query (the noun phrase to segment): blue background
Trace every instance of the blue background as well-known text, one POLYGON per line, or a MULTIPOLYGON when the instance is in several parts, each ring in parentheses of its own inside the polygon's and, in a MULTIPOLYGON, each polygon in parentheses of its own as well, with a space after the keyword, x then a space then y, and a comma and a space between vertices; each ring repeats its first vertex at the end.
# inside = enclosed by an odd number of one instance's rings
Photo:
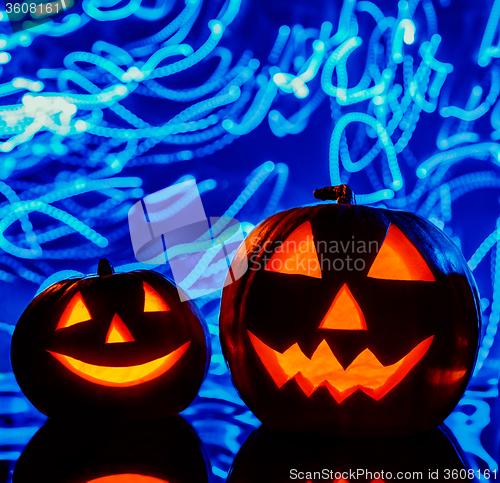
MULTIPOLYGON (((127 224, 128 209, 144 196, 192 176, 197 181, 207 215, 237 217, 246 232, 273 212, 313 202, 313 189, 348 181, 358 195, 358 202, 417 212, 439 226, 461 247, 478 283, 483 311, 482 341, 475 374, 463 399, 447 421, 473 469, 498 469, 498 375, 500 367, 500 344, 496 336, 500 314, 500 261, 497 257, 500 234, 500 76, 498 34, 500 3, 487 0, 336 1, 232 0, 132 0, 128 1, 84 0, 63 16, 40 26, 14 33, 4 12, 0 22, 0 415, 0 481, 7 481, 23 447, 45 420, 22 395, 11 372, 9 354, 10 337, 17 319, 38 290, 69 275, 95 273, 98 257, 108 257, 119 272, 140 267, 134 257, 127 224)), ((197 398, 184 414, 197 431, 210 458, 215 481, 224 481, 235 454, 258 423, 234 391, 217 340, 220 291, 197 301, 211 328, 213 351, 210 373, 197 398)), ((168 265, 156 268, 168 274, 168 265)))

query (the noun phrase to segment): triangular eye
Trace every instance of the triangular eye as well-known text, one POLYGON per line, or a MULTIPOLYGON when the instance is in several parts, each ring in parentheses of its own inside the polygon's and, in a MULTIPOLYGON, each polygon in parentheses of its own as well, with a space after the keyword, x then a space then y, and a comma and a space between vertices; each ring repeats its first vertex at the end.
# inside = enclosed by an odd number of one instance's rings
POLYGON ((88 309, 79 291, 71 300, 64 311, 55 330, 66 328, 84 322, 91 320, 92 318, 88 309))
POLYGON ((148 283, 143 282, 144 294, 144 312, 163 312, 170 311, 170 307, 168 305, 152 287, 148 283))
POLYGON ((371 278, 405 281, 435 281, 434 276, 422 256, 412 243, 407 238, 397 227, 391 224, 380 249, 371 267, 367 276, 371 278))
POLYGON ((296 274, 303 275, 315 278, 322 278, 322 275, 317 253, 314 242, 311 226, 309 222, 305 222, 292 232, 282 245, 276 251, 266 265, 265 270, 268 271, 287 274, 296 274))

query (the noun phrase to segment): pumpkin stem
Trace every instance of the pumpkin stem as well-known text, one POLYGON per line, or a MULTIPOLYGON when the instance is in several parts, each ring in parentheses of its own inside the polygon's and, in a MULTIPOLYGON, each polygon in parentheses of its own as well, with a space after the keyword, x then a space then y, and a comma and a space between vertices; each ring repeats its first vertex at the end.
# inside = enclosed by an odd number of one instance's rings
POLYGON ((99 260, 97 272, 98 276, 105 276, 113 274, 115 272, 111 264, 107 259, 103 258, 99 260))
POLYGON ((325 187, 320 189, 314 190, 313 194, 315 198, 324 201, 328 200, 337 201, 338 204, 356 204, 354 193, 351 188, 347 185, 341 184, 342 185, 325 187))

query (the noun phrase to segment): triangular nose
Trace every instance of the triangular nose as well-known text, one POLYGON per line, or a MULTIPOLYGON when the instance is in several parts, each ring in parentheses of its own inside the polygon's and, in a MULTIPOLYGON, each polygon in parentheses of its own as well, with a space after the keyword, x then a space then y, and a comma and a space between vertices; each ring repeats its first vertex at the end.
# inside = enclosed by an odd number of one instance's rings
POLYGON ((346 284, 344 284, 339 291, 319 327, 323 329, 350 330, 367 330, 365 319, 360 307, 346 284))
POLYGON ((136 341, 132 335, 127 327, 116 312, 112 320, 106 336, 105 343, 116 343, 131 342, 136 341))

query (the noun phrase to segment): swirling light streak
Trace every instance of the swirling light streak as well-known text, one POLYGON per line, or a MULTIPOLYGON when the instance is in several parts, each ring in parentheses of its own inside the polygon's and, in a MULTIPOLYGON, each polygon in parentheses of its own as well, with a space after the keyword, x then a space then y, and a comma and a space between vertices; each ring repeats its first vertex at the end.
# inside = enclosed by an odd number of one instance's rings
POLYGON ((491 305, 491 310, 489 315, 485 333, 478 353, 478 357, 476 362, 475 373, 479 372, 487 358, 492 347, 497 333, 500 320, 500 303, 498 299, 500 295, 500 257, 499 253, 500 239, 500 219, 498 219, 496 223, 496 229, 494 233, 487 238, 494 237, 494 246, 491 248, 495 249, 495 255, 492 259, 493 285, 493 299, 491 305))
POLYGON ((199 7, 201 3, 201 0, 197 0, 193 1, 185 1, 186 6, 176 18, 167 24, 162 30, 151 36, 132 43, 127 46, 127 50, 134 56, 143 56, 155 51, 158 45, 172 36, 177 31, 192 17, 199 7))
POLYGON ((449 106, 441 109, 440 114, 444 117, 454 116, 464 121, 473 121, 478 119, 484 115, 495 103, 500 93, 500 73, 498 65, 493 65, 491 71, 491 83, 490 90, 484 101, 479 106, 477 104, 481 97, 482 93, 482 88, 479 86, 474 86, 471 92, 471 96, 464 110, 455 106, 449 106), (472 104, 476 104, 473 108, 472 104))
POLYGON ((488 66, 491 62, 492 58, 496 58, 500 56, 500 50, 498 46, 493 46, 492 44, 496 34, 500 17, 500 0, 495 0, 492 7, 483 36, 479 50, 477 63, 482 67, 488 66))
POLYGON ((83 0, 82 6, 86 14, 92 18, 99 21, 114 21, 123 19, 135 13, 139 8, 141 4, 141 0, 131 0, 125 5, 120 8, 112 10, 104 10, 107 8, 115 6, 119 2, 115 1, 110 2, 109 0, 83 0))
POLYGON ((0 223, 0 247, 6 252, 21 258, 39 258, 42 254, 42 250, 36 247, 30 249, 26 249, 13 245, 5 236, 5 231, 12 223, 21 217, 33 212, 38 212, 43 213, 70 226, 76 233, 79 233, 93 243, 102 248, 106 247, 109 243, 107 239, 78 219, 68 213, 40 201, 32 201, 25 203, 17 203, 12 206, 14 211, 3 217, 0 223))
MULTIPOLYGON (((395 190, 401 189, 403 184, 403 180, 396 158, 396 153, 393 145, 383 125, 368 114, 354 112, 345 115, 341 119, 334 127, 330 144, 330 169, 331 181, 333 185, 341 183, 338 154, 341 137, 347 125, 353 122, 359 122, 367 125, 374 129, 386 153, 388 162, 392 177, 392 188, 395 190)), ((361 171, 367 163, 358 164, 361 162, 353 163, 351 159, 346 157, 342 162, 343 166, 351 172, 361 171)))
POLYGON ((483 154, 491 156, 498 165, 500 162, 500 145, 497 143, 488 142, 486 143, 477 143, 473 145, 455 148, 445 152, 436 154, 428 159, 417 168, 416 175, 420 178, 426 178, 435 168, 445 165, 447 170, 451 164, 455 164, 470 157, 483 154))
MULTIPOLYGON (((445 187, 449 196, 447 210, 451 210, 451 204, 462 196, 472 191, 487 188, 500 188, 500 176, 493 172, 485 171, 487 172, 477 172, 460 176, 453 179, 446 183, 428 191, 428 196, 419 208, 418 213, 422 216, 429 218, 433 216, 432 212, 436 210, 439 202, 442 201, 442 188, 445 187)), ((469 262, 471 269, 475 269, 480 260, 471 264, 473 262, 469 262)), ((447 222, 451 221, 451 216, 448 217, 447 222)), ((474 255, 471 260, 475 259, 478 255, 474 255)))

